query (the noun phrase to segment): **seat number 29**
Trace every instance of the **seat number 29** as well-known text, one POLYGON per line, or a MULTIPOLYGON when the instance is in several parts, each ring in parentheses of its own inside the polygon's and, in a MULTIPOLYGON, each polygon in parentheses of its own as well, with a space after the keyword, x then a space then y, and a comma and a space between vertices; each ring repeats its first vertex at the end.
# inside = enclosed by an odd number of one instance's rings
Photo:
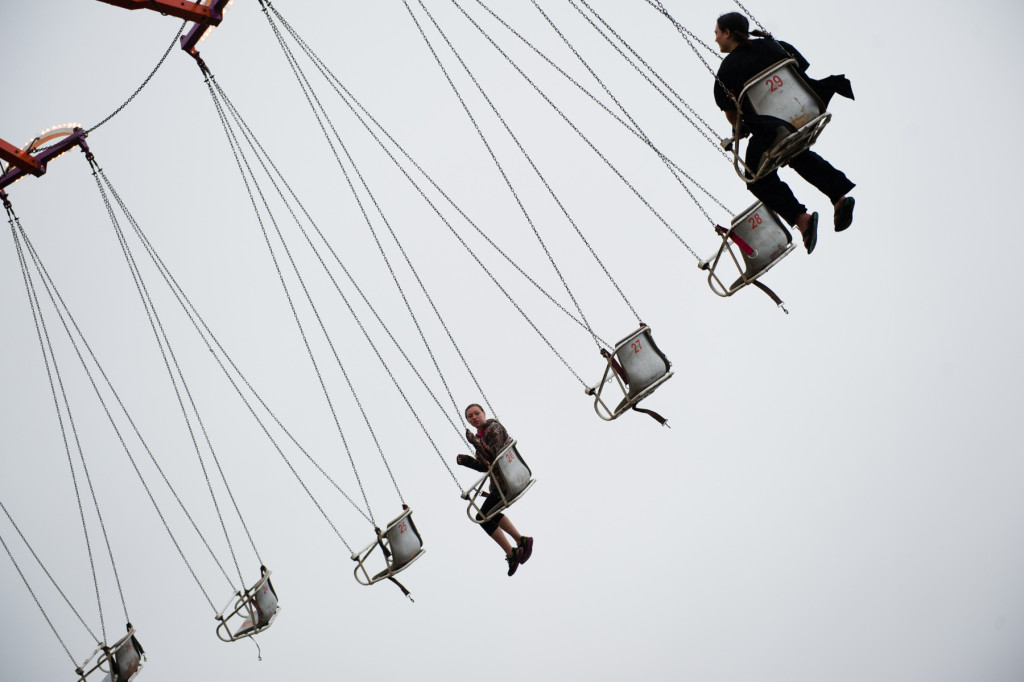
POLYGON ((782 87, 784 83, 782 79, 779 75, 775 75, 766 81, 766 85, 770 87, 770 92, 774 92, 778 89, 782 87))

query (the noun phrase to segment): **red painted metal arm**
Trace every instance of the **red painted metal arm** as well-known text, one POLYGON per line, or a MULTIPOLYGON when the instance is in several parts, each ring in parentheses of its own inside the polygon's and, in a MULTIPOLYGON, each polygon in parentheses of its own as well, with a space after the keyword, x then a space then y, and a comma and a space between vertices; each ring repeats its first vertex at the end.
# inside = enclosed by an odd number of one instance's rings
POLYGON ((0 138, 0 159, 9 163, 14 167, 22 171, 36 175, 40 175, 45 172, 45 167, 29 154, 14 146, 0 138))
POLYGON ((216 26, 220 24, 223 16, 221 9, 221 3, 214 3, 210 6, 184 0, 99 0, 104 3, 131 10, 148 9, 189 21, 204 25, 216 26))

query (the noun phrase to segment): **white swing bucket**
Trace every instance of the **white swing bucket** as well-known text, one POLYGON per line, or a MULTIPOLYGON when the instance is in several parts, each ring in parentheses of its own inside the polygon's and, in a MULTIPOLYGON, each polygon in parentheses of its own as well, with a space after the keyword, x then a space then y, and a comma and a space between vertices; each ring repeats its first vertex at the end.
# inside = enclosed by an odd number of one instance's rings
POLYGON ((719 296, 728 297, 745 286, 752 283, 777 264, 796 247, 790 233, 776 214, 760 202, 756 202, 734 218, 728 231, 720 232, 722 243, 715 255, 698 266, 709 271, 708 280, 710 288, 719 296), (741 276, 727 287, 717 272, 726 252, 741 276), (735 254, 738 250, 740 257, 735 254))
POLYGON ((275 621, 280 609, 278 598, 270 580, 271 571, 264 566, 261 566, 261 578, 250 588, 243 592, 237 590, 228 603, 215 618, 219 621, 216 632, 221 641, 230 642, 253 636, 266 629, 275 621))
POLYGON ((110 646, 100 645, 76 671, 79 676, 79 680, 86 680, 88 676, 97 670, 104 673, 103 682, 130 682, 137 677, 143 666, 143 652, 135 636, 135 629, 129 624, 127 634, 110 646), (95 662, 90 666, 94 658, 95 662))
POLYGON ((796 60, 791 58, 780 61, 764 70, 746 83, 738 99, 742 108, 745 103, 758 115, 774 117, 791 125, 793 130, 780 130, 780 134, 771 146, 763 155, 756 170, 748 167, 741 159, 739 131, 740 121, 736 123, 732 148, 734 156, 734 166, 738 174, 748 183, 761 179, 812 146, 831 118, 822 101, 801 76, 796 66, 796 60))
POLYGON ((599 417, 607 421, 613 420, 648 396, 672 376, 671 363, 655 344, 650 327, 642 324, 640 328, 617 343, 611 353, 607 354, 607 363, 601 379, 596 385, 587 389, 586 393, 595 397, 594 407, 599 417), (613 410, 603 399, 604 388, 612 378, 624 396, 613 410), (616 362, 625 375, 625 380, 616 369, 616 362))
POLYGON ((518 452, 515 440, 511 440, 499 452, 489 466, 488 472, 466 491, 461 496, 468 501, 467 516, 475 523, 480 524, 488 522, 504 511, 523 496, 535 483, 530 469, 518 452), (494 488, 502 500, 485 516, 481 510, 481 505, 476 503, 483 492, 485 483, 495 480, 494 488), (495 478, 496 472, 499 478, 495 478))
POLYGON ((379 541, 375 540, 360 551, 352 554, 353 560, 357 562, 354 572, 355 578, 360 584, 369 585, 394 576, 409 566, 425 552, 422 539, 413 521, 411 508, 406 508, 401 515, 390 522, 379 541), (384 568, 371 576, 366 564, 367 560, 374 554, 374 549, 383 545, 384 568))

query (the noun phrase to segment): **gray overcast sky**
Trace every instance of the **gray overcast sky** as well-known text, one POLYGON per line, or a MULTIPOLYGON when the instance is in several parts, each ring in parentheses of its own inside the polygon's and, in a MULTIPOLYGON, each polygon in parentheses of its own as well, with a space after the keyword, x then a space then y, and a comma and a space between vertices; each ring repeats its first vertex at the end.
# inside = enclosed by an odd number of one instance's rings
MULTIPOLYGON (((212 611, 170 541, 47 304, 48 323, 132 618, 149 657, 141 679, 445 678, 536 679, 1018 681, 1024 673, 1024 511, 1019 494, 1024 468, 1015 428, 1021 382, 1018 257, 1024 241, 1013 223, 1022 143, 1006 113, 1021 110, 1017 56, 1000 27, 1022 25, 1020 2, 754 3, 748 9, 777 36, 800 47, 816 77, 846 72, 858 100, 839 100, 816 149, 858 183, 856 223, 841 235, 823 227, 813 257, 798 249, 765 278, 787 303, 787 316, 754 289, 724 300, 712 295, 691 254, 448 2, 429 0, 429 7, 674 365, 675 376, 645 403, 669 418, 670 430, 637 413, 602 423, 579 383, 502 295, 326 86, 314 85, 498 415, 510 430, 539 481, 509 515, 537 543, 533 560, 509 580, 499 548, 467 520, 457 487, 282 208, 279 221, 426 543, 427 554, 400 577, 417 599, 412 605, 391 585, 356 585, 348 553, 233 392, 133 237, 131 244, 234 493, 281 598, 281 616, 255 646, 218 642, 212 611)), ((193 61, 177 49, 137 99, 87 140, 107 176, 221 342, 281 420, 359 504, 361 495, 203 81, 193 61)), ((564 306, 572 304, 401 2, 281 2, 274 5, 351 91, 474 221, 564 306)), ((167 374, 87 163, 77 151, 8 190, 20 220, 151 449, 222 561, 231 560, 167 374)), ((256 2, 237 2, 201 49, 207 63, 376 308, 448 408, 446 420, 400 358, 348 282, 340 283, 449 465, 466 447, 448 421, 461 418, 446 397, 358 208, 256 2)), ((3 3, 0 37, 7 55, 0 137, 19 145, 45 127, 75 119, 91 127, 124 101, 155 64, 181 22, 155 13, 65 0, 3 3)), ((0 498, 92 629, 100 620, 74 490, 14 245, 0 245, 0 498)), ((713 221, 724 223, 752 200, 725 159, 596 35, 567 1, 539 3, 654 142, 726 206, 701 197, 713 221)), ((654 155, 513 38, 472 0, 458 0, 702 258, 717 248, 710 224, 654 155)), ((596 333, 612 343, 635 329, 636 320, 463 74, 456 80, 596 333)), ((711 76, 670 24, 644 1, 590 3, 720 135, 727 126, 711 100, 711 76)), ((5 616, 0 622, 0 679, 73 679, 73 667, 7 558, 0 558, 5 616)), ((589 384, 604 368, 592 341, 496 256, 468 224, 448 209, 451 222, 571 366, 589 384)), ((377 522, 397 516, 400 500, 324 341, 310 335, 377 522)), ((460 406, 481 399, 379 219, 373 219, 460 406)), ((130 448, 217 610, 232 593, 135 440, 130 448)), ((76 660, 95 645, 3 518, 0 532, 76 660)), ((529 2, 487 4, 603 101, 612 102, 529 2)), ((344 538, 355 549, 371 541, 372 529, 295 451, 282 445, 344 538)), ((123 615, 94 514, 86 508, 109 640, 121 633, 123 615)), ((663 2, 677 19, 711 44, 715 16, 735 6, 663 2)), ((259 564, 236 521, 229 531, 248 582, 259 564)), ((786 170, 797 196, 827 217, 828 201, 786 170)), ((455 74, 452 56, 430 25, 426 32, 455 74)), ((300 303, 306 330, 316 322, 300 303)), ((462 488, 476 478, 456 470, 462 488)))

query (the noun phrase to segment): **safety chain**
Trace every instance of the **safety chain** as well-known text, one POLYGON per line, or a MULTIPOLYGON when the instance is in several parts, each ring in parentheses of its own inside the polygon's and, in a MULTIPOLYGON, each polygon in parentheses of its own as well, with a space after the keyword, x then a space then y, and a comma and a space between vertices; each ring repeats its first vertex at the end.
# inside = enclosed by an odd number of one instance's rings
POLYGON ((56 629, 32 588, 2 537, 0 535, 0 543, 4 548, 18 573, 50 628, 71 660, 73 665, 78 665, 68 648, 63 639, 56 629))
MULTIPOLYGON (((324 128, 323 119, 325 119, 367 194, 373 202, 375 208, 398 247, 407 264, 420 286, 429 301, 431 300, 416 270, 397 237, 390 223, 387 219, 359 169, 322 104, 316 95, 291 50, 287 45, 268 13, 268 19, 282 49, 288 59, 294 73, 299 81, 300 86, 303 90, 328 144, 351 189, 364 218, 399 293, 427 351, 456 413, 459 409, 448 383, 428 342, 403 288, 400 283, 388 257, 358 195, 353 188, 348 172, 338 156, 335 146, 324 128), (310 95, 316 102, 317 107, 313 107, 310 95)), ((405 354, 404 350, 395 342, 397 347, 419 376, 418 371, 405 354)), ((332 254, 334 253, 329 244, 324 240, 332 254)), ((448 417, 448 413, 442 408, 442 412, 448 417)), ((421 381, 426 386, 425 381, 420 376, 421 381)), ((386 327, 381 320, 382 326, 386 327)))
MULTIPOLYGON (((555 261, 507 174, 495 154, 464 100, 409 6, 407 0, 402 0, 445 77, 477 132, 480 138, 503 178, 508 188, 532 230, 575 307, 580 317, 599 349, 603 347, 601 341, 593 330, 555 261)), ((492 111, 547 189, 554 196, 553 191, 505 120, 501 115, 461 56, 455 49, 451 42, 422 1, 418 0, 420 6, 432 23, 492 111)))
MULTIPOLYGON (((187 302, 186 311, 226 376, 302 487, 341 541, 351 553, 351 548, 284 453, 235 382, 196 324, 196 318, 202 323, 202 327, 251 393, 292 442, 324 477, 352 506, 363 518, 372 523, 368 515, 333 479, 284 426, 227 353, 181 288, 144 235, 140 235, 155 262, 159 262, 159 266, 169 284, 173 284, 172 288, 184 308, 187 302)), ((210 89, 214 104, 227 135, 229 145, 233 153, 254 210, 256 206, 247 178, 238 158, 233 137, 227 125, 225 116, 213 90, 214 77, 202 63, 200 67, 203 72, 210 89)), ((262 225, 262 216, 256 211, 257 220, 262 225)))
MULTIPOLYGON (((699 256, 668 222, 635 187, 611 162, 579 129, 521 69, 498 47, 490 36, 477 26, 481 32, 492 44, 538 93, 548 103, 591 149, 616 175, 669 231, 696 259, 700 260, 699 256)), ((672 168, 679 168, 653 145, 643 132, 634 129, 602 104, 597 102, 628 130, 657 153, 673 174, 679 180, 678 176, 672 168)), ((491 14, 525 42, 527 42, 500 18, 491 14)), ((565 72, 551 62, 547 60, 555 68, 564 74, 565 72)), ((693 197, 689 189, 680 181, 686 191, 693 197)), ((695 203, 703 212, 703 207, 694 199, 695 203)), ((689 177, 684 171, 679 170, 684 176, 689 177)), ((593 100, 597 101, 593 96, 587 93, 593 100)), ((705 216, 709 215, 704 211, 705 216)), ((532 48, 533 46, 527 43, 532 48)), ((567 78, 572 79, 566 75, 567 78)))
POLYGON ((51 583, 80 622, 92 638, 97 641, 101 641, 93 632, 52 576, 13 519, 10 513, 0 500, 0 507, 32 555, 51 583))
POLYGON ((638 61, 670 92, 674 95, 693 116, 703 125, 704 129, 699 126, 683 111, 651 80, 649 76, 625 55, 618 46, 613 43, 574 2, 570 1, 573 6, 609 44, 613 46, 620 55, 660 94, 708 141, 717 152, 728 158, 728 155, 719 143, 715 129, 701 117, 691 105, 680 95, 637 53, 635 49, 626 42, 585 0, 580 1, 633 56, 638 61), (708 131, 716 136, 712 137, 708 131))
POLYGON ((56 311, 105 414, 164 526, 206 599, 213 610, 217 609, 203 587, 172 532, 138 466, 99 389, 68 323, 73 327, 104 381, 154 465, 214 560, 221 572, 230 584, 227 574, 176 492, 173 488, 138 429, 84 336, 38 255, 23 228, 21 237, 39 275, 44 288, 56 311))
MULTIPOLYGON (((102 199, 107 207, 115 233, 131 274, 167 371, 202 471, 232 559, 239 577, 241 590, 245 588, 245 580, 219 504, 216 498, 205 462, 187 409, 178 386, 179 381, 199 426, 206 444, 216 465, 229 496, 235 502, 232 494, 207 431, 166 332, 127 240, 111 206, 104 184, 114 194, 113 185, 98 166, 94 174, 102 199)), ((117 196, 117 203, 131 225, 135 225, 135 221, 124 203, 117 196)), ((236 504, 235 509, 241 519, 241 514, 236 504)))
MULTIPOLYGON (((409 181, 467 251, 493 280, 493 276, 416 182, 380 139, 376 133, 364 120, 363 115, 376 126, 385 137, 449 204, 500 256, 564 314, 577 325, 586 330, 582 322, 574 316, 545 289, 532 278, 489 237, 452 199, 403 147, 388 132, 368 111, 313 52, 273 7, 271 9, 296 41, 313 61, 335 91, 381 148, 409 181), (353 106, 358 107, 359 113, 353 106)), ((480 387, 460 350, 449 332, 449 337, 478 389, 483 394, 480 387)), ((435 308, 439 320, 447 332, 448 328, 435 308)))
POLYGON ((38 339, 42 353, 66 454, 80 516, 93 582, 101 628, 102 641, 106 641, 105 621, 96 568, 79 487, 74 468, 70 445, 57 393, 57 385, 59 386, 76 446, 81 456, 81 448, 66 392, 46 325, 43 312, 18 233, 23 229, 19 220, 15 217, 18 232, 11 226, 17 253, 38 339), (53 383, 55 373, 57 378, 57 384, 53 383))
MULTIPOLYGON (((319 382, 363 498, 372 526, 377 527, 368 498, 334 405, 295 305, 264 223, 250 192, 251 199, 266 243, 296 323, 319 382)), ((227 119, 222 117, 225 132, 234 143, 232 147, 237 162, 241 159, 271 223, 281 243, 285 254, 331 351, 346 380, 348 376, 327 331, 319 311, 315 305, 285 240, 276 219, 262 190, 247 157, 242 150, 234 131, 227 123, 227 119)), ((255 150, 252 142, 245 134, 249 127, 243 127, 240 115, 230 104, 218 83, 210 82, 210 91, 220 115, 221 107, 216 95, 229 104, 228 112, 239 127, 251 149, 255 150)), ((281 193, 258 153, 257 160, 269 178, 276 191, 281 193)), ((251 187, 245 179, 247 190, 251 187)), ((292 212, 291 206, 287 206, 288 212, 292 212)))
MULTIPOLYGON (((641 319, 631 302, 620 287, 585 236, 544 178, 514 136, 513 138, 544 184, 549 193, 594 259, 637 320, 641 319)), ((459 9, 466 18, 519 73, 532 86, 538 91, 541 95, 581 137, 585 138, 582 133, 561 111, 511 59, 469 14, 465 10, 456 0, 452 0, 453 4, 459 9)), ((598 347, 607 346, 606 342, 601 339, 598 347)))
POLYGON ((761 31, 765 33, 770 35, 767 30, 739 0, 734 0, 737 6, 739 6, 742 11, 755 22, 761 31))
POLYGON ((110 120, 124 109, 141 91, 150 81, 167 58, 172 50, 177 44, 179 39, 188 23, 186 20, 179 29, 177 33, 165 52, 151 72, 134 92, 129 96, 127 100, 104 119, 86 131, 88 135, 93 132, 110 120))
MULTIPOLYGON (((246 138, 279 196, 288 209, 297 226, 318 259, 351 314, 409 409, 439 457, 444 462, 443 455, 417 412, 406 395, 349 301, 342 291, 319 251, 314 245, 307 232, 298 219, 267 167, 269 165, 294 201, 326 246, 336 262, 373 313, 377 320, 414 371, 444 415, 448 415, 427 384, 378 314, 330 244, 317 224, 313 219, 258 140, 221 90, 221 94, 236 120, 246 134, 246 138)), ((403 504, 404 500, 387 460, 381 451, 382 459, 403 504)), ((461 491, 458 481, 449 467, 453 480, 461 491)), ((369 421, 364 412, 364 417, 369 427, 369 421)))

